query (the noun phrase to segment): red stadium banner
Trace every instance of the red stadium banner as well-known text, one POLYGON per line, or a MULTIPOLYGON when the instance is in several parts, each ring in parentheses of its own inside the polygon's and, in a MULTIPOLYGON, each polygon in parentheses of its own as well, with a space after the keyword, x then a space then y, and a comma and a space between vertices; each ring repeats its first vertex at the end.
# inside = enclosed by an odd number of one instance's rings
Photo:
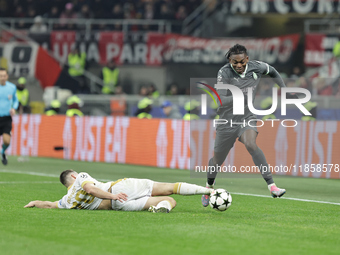
POLYGON ((115 59, 116 63, 120 63, 120 58, 122 51, 124 34, 121 32, 101 32, 100 34, 99 32, 99 37, 98 48, 100 56, 100 64, 104 65, 110 60, 115 59))
POLYGON ((165 39, 164 62, 181 63, 192 63, 215 64, 220 64, 225 63, 225 54, 233 45, 238 44, 244 45, 246 47, 251 58, 263 61, 273 65, 286 64, 290 62, 296 50, 300 38, 300 34, 295 34, 270 38, 260 39, 246 39, 242 38, 224 39, 205 39, 201 38, 177 35, 178 34, 167 34, 165 39))
POLYGON ((305 34, 305 42, 304 63, 306 66, 315 67, 325 65, 333 58, 333 53, 332 53, 334 45, 338 42, 338 35, 330 35, 319 33, 315 34, 305 34))
POLYGON ((233 45, 237 43, 245 45, 249 50, 250 58, 261 60, 273 65, 283 65, 291 63, 293 57, 300 39, 300 34, 295 34, 270 38, 256 39, 232 38, 234 39, 208 39, 171 34, 149 33, 142 34, 133 32, 126 34, 122 32, 100 32, 92 34, 89 38, 84 38, 82 34, 71 31, 58 31, 51 34, 51 49, 56 57, 65 62, 71 47, 75 43, 80 46, 80 50, 87 52, 87 60, 96 62, 105 65, 108 59, 115 59, 117 64, 126 64, 159 65, 170 63, 187 63, 210 64, 221 64, 225 63, 224 55, 233 45), (92 39, 98 37, 98 41, 92 39))
POLYGON ((161 65, 163 61, 162 52, 164 45, 164 35, 156 33, 135 34, 133 33, 125 34, 121 32, 99 32, 99 38, 98 47, 100 58, 100 64, 106 64, 108 59, 114 58, 117 64, 134 64, 157 65, 161 65))
POLYGON ((163 62, 163 57, 164 43, 165 39, 163 34, 155 33, 148 33, 147 36, 148 51, 147 52, 146 63, 149 65, 161 65, 163 62))
POLYGON ((51 49, 54 55, 54 57, 58 59, 64 63, 67 63, 67 57, 71 49, 71 47, 75 44, 76 40, 76 31, 52 31, 51 34, 50 38, 51 42, 50 43, 51 49))
MULTIPOLYGON (((150 166, 197 170, 197 166, 202 166, 206 165, 213 152, 215 131, 210 120, 202 120, 191 127, 189 121, 162 119, 141 119, 125 117, 98 117, 90 116, 82 118, 70 118, 63 116, 22 115, 13 117, 12 143, 8 151, 10 155, 49 157, 73 160, 132 164, 150 166)), ((276 122, 273 128, 270 122, 259 128, 258 144, 266 156, 269 165, 273 167, 273 174, 300 176, 319 178, 340 178, 339 168, 340 162, 340 122, 330 121, 313 121, 309 122, 299 122, 296 127, 287 128, 276 122)), ((240 142, 236 142, 224 164, 234 166, 239 173, 244 168, 253 166, 252 158, 240 142)))

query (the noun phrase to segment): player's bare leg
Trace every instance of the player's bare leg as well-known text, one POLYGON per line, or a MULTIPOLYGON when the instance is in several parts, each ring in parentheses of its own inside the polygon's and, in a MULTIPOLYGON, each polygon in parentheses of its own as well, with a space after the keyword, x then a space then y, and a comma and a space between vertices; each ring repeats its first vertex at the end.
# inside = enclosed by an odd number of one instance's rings
MULTIPOLYGON (((215 170, 215 171, 207 171, 207 180, 206 187, 209 188, 214 188, 215 180, 216 177, 218 172, 216 170, 217 170, 217 166, 221 166, 225 160, 229 152, 232 147, 229 148, 222 152, 214 152, 214 156, 209 161, 209 167, 214 167, 216 168, 211 168, 215 170)), ((208 206, 209 202, 209 195, 202 195, 201 200, 204 207, 208 206)))
MULTIPOLYGON (((152 195, 153 196, 165 196, 175 194, 183 195, 187 195, 206 194, 209 198, 209 196, 212 191, 212 189, 199 186, 194 184, 184 183, 163 183, 155 182, 153 186, 152 195)), ((169 212, 174 206, 172 207, 170 206, 168 201, 161 201, 155 206, 156 205, 151 205, 149 209, 149 211, 156 212, 169 212)), ((173 199, 170 197, 166 197, 164 198, 169 198, 173 199)), ((160 197, 154 197, 158 199, 160 197)), ((172 204, 171 200, 170 204, 172 204)), ((153 203, 153 200, 149 200, 152 201, 153 203)), ((158 201, 160 200, 155 200, 158 201)))
POLYGON ((11 136, 8 134, 4 133, 2 136, 3 142, 1 152, 2 163, 5 165, 7 165, 8 161, 7 162, 7 157, 5 153, 6 149, 8 148, 10 144, 11 136))
POLYGON ((153 186, 152 195, 153 196, 164 196, 173 194, 186 195, 193 195, 210 194, 212 191, 212 189, 203 187, 198 185, 181 182, 177 183, 165 183, 155 182, 153 186))
POLYGON ((143 210, 147 210, 154 213, 169 213, 176 205, 176 201, 171 197, 166 196, 162 196, 160 197, 150 197, 143 208, 143 210))
POLYGON ((270 170, 264 154, 262 150, 256 145, 257 132, 251 129, 248 129, 241 135, 240 140, 245 146, 248 151, 251 155, 253 159, 254 164, 258 167, 262 175, 268 186, 268 188, 274 198, 279 197, 280 197, 285 194, 286 190, 278 188, 275 184, 270 170))

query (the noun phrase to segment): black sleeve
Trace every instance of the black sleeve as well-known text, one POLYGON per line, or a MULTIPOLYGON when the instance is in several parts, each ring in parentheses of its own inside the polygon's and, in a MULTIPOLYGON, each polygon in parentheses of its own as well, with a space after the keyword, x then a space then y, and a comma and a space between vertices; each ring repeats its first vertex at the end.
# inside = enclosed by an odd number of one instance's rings
POLYGON ((276 84, 280 86, 278 87, 286 87, 286 86, 281 76, 274 67, 273 67, 269 65, 269 70, 268 75, 274 79, 276 84))

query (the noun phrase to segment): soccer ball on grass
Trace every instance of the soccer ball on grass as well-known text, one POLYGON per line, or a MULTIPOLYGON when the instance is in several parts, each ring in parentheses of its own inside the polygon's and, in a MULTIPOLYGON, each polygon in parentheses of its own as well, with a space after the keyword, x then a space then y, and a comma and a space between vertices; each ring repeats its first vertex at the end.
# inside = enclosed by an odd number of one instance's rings
POLYGON ((216 189, 210 194, 210 198, 209 203, 212 208, 218 211, 223 211, 227 210, 230 206, 232 201, 232 198, 230 193, 223 189, 216 189))

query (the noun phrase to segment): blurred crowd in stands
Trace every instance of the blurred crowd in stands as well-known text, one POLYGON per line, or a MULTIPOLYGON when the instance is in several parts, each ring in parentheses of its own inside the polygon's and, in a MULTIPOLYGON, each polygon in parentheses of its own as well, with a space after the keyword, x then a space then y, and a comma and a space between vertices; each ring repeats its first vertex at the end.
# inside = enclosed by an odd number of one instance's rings
MULTIPOLYGON (((152 20, 161 19, 182 21, 194 10, 202 3, 202 0, 119 0, 53 0, 14 0, 10 1, 6 0, 0 0, 0 17, 29 18, 34 18, 38 16, 44 18, 49 18, 60 19, 60 25, 54 29, 73 29, 73 27, 65 27, 65 20, 70 19, 82 18, 87 19, 139 19, 152 20)), ((24 29, 25 23, 22 24, 24 29)))

